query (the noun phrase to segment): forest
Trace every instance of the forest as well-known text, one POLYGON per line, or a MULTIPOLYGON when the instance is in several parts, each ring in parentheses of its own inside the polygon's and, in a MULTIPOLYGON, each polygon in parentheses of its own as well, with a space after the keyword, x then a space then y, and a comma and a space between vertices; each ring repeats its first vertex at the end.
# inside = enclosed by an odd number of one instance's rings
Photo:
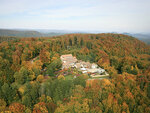
POLYGON ((5 39, 3 38, 0 44, 0 112, 3 113, 104 113, 150 113, 150 46, 133 37, 121 34, 105 33, 100 34, 68 34, 59 36, 38 38, 21 38, 5 39), (60 56, 66 54, 71 54, 79 60, 88 61, 96 64, 103 68, 110 74, 110 78, 108 79, 97 80, 99 79, 88 80, 89 76, 80 72, 75 69, 61 69, 62 64, 60 58, 60 56), (67 77, 76 75, 77 77, 71 79, 67 77), (65 72, 65 76, 61 74, 65 72))
MULTIPOLYGON (((49 37, 61 35, 65 34, 60 32, 60 34, 58 31, 54 32, 56 31, 43 32, 39 30, 34 30, 20 29, 0 29, 0 37, 8 38, 10 37, 14 37, 18 38, 16 37, 24 38, 22 37, 26 38, 31 37, 36 37, 34 38, 39 37, 49 37)), ((1 38, 0 40, 1 42, 1 38)))

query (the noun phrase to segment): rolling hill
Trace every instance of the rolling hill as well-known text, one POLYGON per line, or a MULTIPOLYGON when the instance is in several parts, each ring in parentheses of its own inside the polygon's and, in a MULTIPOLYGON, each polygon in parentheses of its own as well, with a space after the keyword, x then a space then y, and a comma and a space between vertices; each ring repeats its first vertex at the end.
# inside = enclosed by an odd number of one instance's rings
POLYGON ((126 35, 132 36, 148 44, 150 44, 150 34, 146 34, 142 33, 144 34, 140 33, 135 34, 127 33, 122 33, 126 35))
MULTIPOLYGON (((88 34, 92 32, 77 31, 73 31, 61 30, 56 30, 40 29, 36 29, 32 30, 26 29, 0 29, 0 36, 4 38, 3 39, 6 40, 4 39, 5 37, 9 38, 7 37, 49 37, 62 35, 67 34, 75 33, 88 34)), ((148 44, 150 44, 150 34, 138 33, 134 34, 130 33, 121 33, 123 34, 134 37, 148 44)), ((119 33, 113 32, 113 34, 117 34, 119 33)), ((94 34, 97 34, 98 32, 97 33, 93 31, 94 34)))
POLYGON ((8 36, 23 37, 45 37, 56 36, 64 34, 64 33, 49 32, 46 33, 33 30, 20 30, 6 29, 0 29, 0 36, 8 36))

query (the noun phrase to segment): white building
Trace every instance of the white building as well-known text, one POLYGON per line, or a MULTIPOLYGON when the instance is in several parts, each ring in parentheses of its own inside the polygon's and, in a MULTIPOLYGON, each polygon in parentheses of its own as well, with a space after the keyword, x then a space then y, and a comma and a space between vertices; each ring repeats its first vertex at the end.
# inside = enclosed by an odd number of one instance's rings
POLYGON ((81 73, 87 73, 96 74, 96 73, 101 75, 101 74, 105 72, 105 74, 107 74, 105 70, 99 67, 98 66, 97 64, 93 63, 92 64, 89 62, 79 61, 75 58, 77 57, 73 57, 72 54, 68 54, 66 55, 62 55, 60 58, 62 62, 62 69, 66 68, 67 69, 71 67, 74 67, 80 70, 81 71, 83 72, 81 73))
POLYGON ((91 68, 94 69, 98 67, 98 65, 94 63, 93 62, 91 68))
POLYGON ((73 57, 72 54, 68 54, 66 55, 62 55, 60 58, 62 62, 62 69, 66 68, 67 69, 70 67, 74 67, 76 62, 77 62, 77 61, 76 57, 73 57))

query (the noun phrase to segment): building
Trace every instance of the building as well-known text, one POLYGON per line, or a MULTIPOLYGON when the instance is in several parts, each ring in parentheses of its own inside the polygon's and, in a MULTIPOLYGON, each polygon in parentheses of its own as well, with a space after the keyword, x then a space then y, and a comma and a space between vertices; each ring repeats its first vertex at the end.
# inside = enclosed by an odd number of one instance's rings
POLYGON ((94 74, 93 73, 101 74, 105 72, 105 70, 100 68, 90 68, 92 69, 87 69, 87 72, 94 74))
POLYGON ((98 67, 98 65, 94 63, 93 62, 91 68, 94 69, 98 67))
POLYGON ((68 54, 66 55, 62 55, 60 58, 62 62, 62 69, 67 69, 71 67, 77 68, 79 70, 83 73, 88 73, 96 75, 95 74, 101 75, 105 73, 105 75, 109 75, 110 74, 106 73, 106 71, 98 66, 97 64, 93 63, 92 64, 89 62, 85 62, 81 60, 77 60, 76 57, 73 57, 72 54, 68 54))
POLYGON ((76 62, 77 62, 77 61, 76 57, 73 57, 72 54, 68 54, 66 55, 62 55, 60 58, 62 62, 62 69, 66 68, 67 69, 70 67, 74 67, 76 62))
POLYGON ((79 69, 81 68, 81 64, 80 63, 76 63, 75 66, 78 70, 79 69))

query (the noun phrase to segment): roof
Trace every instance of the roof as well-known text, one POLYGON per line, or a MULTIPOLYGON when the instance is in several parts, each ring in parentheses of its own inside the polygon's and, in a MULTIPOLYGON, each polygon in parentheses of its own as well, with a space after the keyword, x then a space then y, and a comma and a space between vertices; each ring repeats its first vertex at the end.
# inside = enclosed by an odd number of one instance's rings
POLYGON ((91 68, 91 63, 89 62, 80 61, 79 63, 85 67, 90 68, 91 68))
POLYGON ((92 63, 92 65, 97 66, 97 64, 96 63, 92 63))
POLYGON ((99 70, 97 69, 87 69, 88 72, 93 73, 97 72, 99 70))
POLYGON ((81 66, 81 64, 80 63, 76 63, 77 68, 80 68, 81 66))
POLYGON ((76 57, 73 57, 72 54, 68 54, 66 55, 62 55, 61 58, 62 63, 63 61, 63 66, 64 68, 68 68, 72 66, 77 60, 76 57))
POLYGON ((66 61, 69 62, 67 61, 72 62, 72 61, 75 62, 77 61, 76 57, 73 57, 72 54, 67 54, 69 55, 62 55, 61 58, 62 61, 66 61))
POLYGON ((63 55, 60 57, 73 57, 72 54, 68 54, 67 55, 63 55))

